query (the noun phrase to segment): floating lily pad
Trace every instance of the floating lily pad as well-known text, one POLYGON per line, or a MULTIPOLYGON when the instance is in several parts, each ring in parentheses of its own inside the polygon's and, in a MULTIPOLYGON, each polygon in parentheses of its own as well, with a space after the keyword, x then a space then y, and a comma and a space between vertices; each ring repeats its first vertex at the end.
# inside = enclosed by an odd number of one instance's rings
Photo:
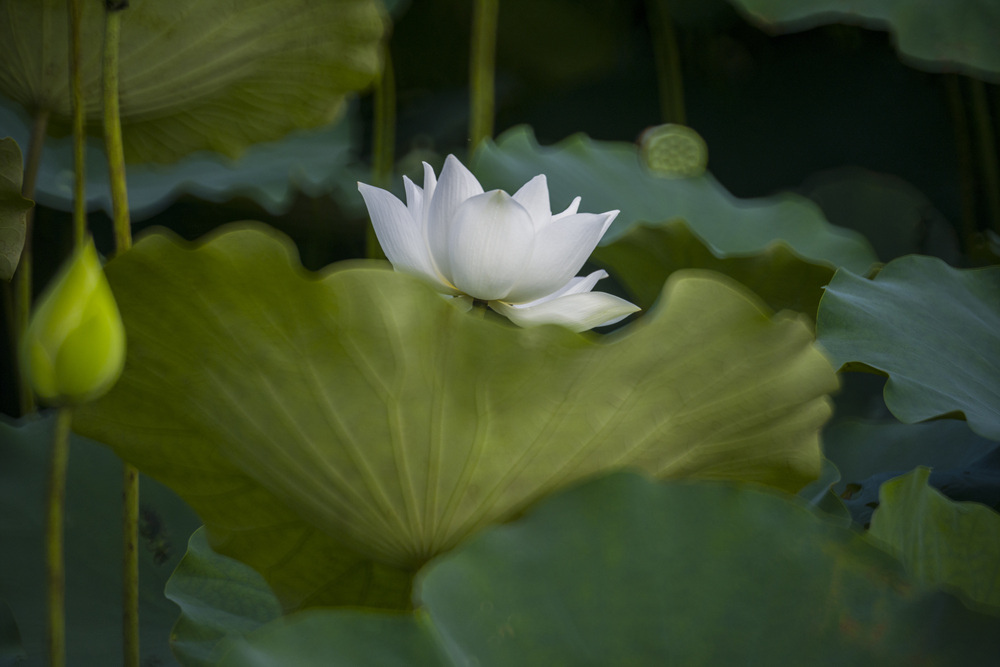
POLYGON ((772 32, 796 32, 831 23, 857 24, 868 28, 887 29, 892 33, 897 49, 907 62, 922 69, 937 72, 957 70, 983 79, 1000 80, 1000 51, 997 47, 997 36, 1000 32, 1000 6, 993 0, 952 0, 948 2, 937 0, 866 0, 862 3, 855 0, 729 0, 739 9, 760 26, 772 32))
POLYGON ((653 483, 636 475, 621 473, 588 483, 549 499, 512 524, 489 530, 421 571, 414 595, 421 608, 410 618, 343 610, 313 610, 267 625, 236 644, 221 664, 229 666, 289 664, 305 667, 333 664, 373 665, 476 665, 835 664, 988 664, 1000 650, 1000 620, 968 610, 956 599, 943 593, 925 593, 905 580, 898 563, 855 531, 835 525, 792 498, 745 485, 653 483))
POLYGON ((27 212, 33 207, 33 202, 21 195, 23 170, 22 155, 17 142, 11 138, 0 139, 0 280, 11 280, 18 264, 25 240, 26 220, 27 212))
POLYGON ((289 240, 270 229, 229 229, 194 247, 165 234, 150 234, 106 267, 126 325, 130 351, 123 378, 106 397, 74 412, 74 428, 111 445, 118 453, 178 491, 204 518, 212 547, 260 570, 288 609, 333 602, 405 606, 413 571, 483 527, 509 518, 538 498, 579 479, 613 468, 634 464, 659 477, 745 479, 796 490, 820 473, 818 431, 830 413, 829 393, 837 380, 802 319, 788 315, 771 316, 737 284, 709 271, 673 275, 658 308, 614 336, 579 335, 555 325, 524 329, 462 313, 417 279, 366 262, 311 275, 301 270, 289 240))
POLYGON ((911 423, 945 415, 963 414, 973 431, 994 440, 1000 440, 1000 321, 1000 267, 969 270, 953 269, 938 259, 910 255, 890 262, 872 281, 840 270, 830 283, 821 302, 817 322, 817 337, 838 367, 854 361, 890 375, 883 391, 887 407, 903 422, 911 423))
POLYGON ((777 242, 757 254, 738 256, 734 255, 718 256, 695 235, 685 221, 677 220, 655 225, 637 224, 614 242, 596 249, 592 259, 610 270, 623 284, 640 307, 649 308, 659 295, 668 276, 675 271, 687 268, 709 269, 728 275, 746 285, 775 310, 791 309, 814 317, 825 286, 834 275, 834 269, 824 264, 810 262, 797 255, 785 243, 777 242))
MULTIPOLYGON (((148 0, 133 0, 121 15, 120 94, 125 156, 129 162, 170 162, 196 150, 210 150, 235 158, 251 144, 280 138, 292 130, 327 124, 340 114, 346 94, 368 87, 380 72, 380 51, 386 20, 377 0, 236 0, 224 3, 186 0, 165 3, 148 0)), ((68 125, 71 117, 68 78, 68 23, 66 3, 55 0, 14 0, 6 4, 5 19, 0 26, 0 40, 6 56, 0 61, 0 91, 32 112, 40 108, 50 111, 52 123, 68 125)), ((81 76, 88 124, 101 127, 101 64, 104 12, 102 3, 83 3, 81 76)))
POLYGON ((554 210, 560 210, 576 196, 582 196, 581 210, 599 212, 618 209, 622 211, 601 241, 604 246, 619 240, 638 223, 657 224, 683 219, 695 235, 718 257, 745 256, 768 251, 774 244, 783 243, 803 259, 834 268, 841 267, 863 274, 876 259, 868 242, 859 233, 830 225, 815 204, 799 195, 785 194, 772 197, 745 200, 734 197, 708 173, 696 178, 662 179, 643 168, 635 144, 595 141, 578 134, 550 147, 539 147, 530 129, 523 126, 506 131, 495 143, 487 141, 477 151, 470 167, 486 188, 498 187, 512 192, 537 174, 546 174, 554 210))
POLYGON ((970 600, 986 607, 1000 616, 1000 513, 979 503, 951 501, 928 484, 929 468, 919 468, 910 473, 883 484, 881 488, 879 508, 872 518, 870 534, 887 544, 889 548, 905 565, 908 573, 916 580, 928 585, 953 587, 959 590, 970 600))
MULTIPOLYGON (((354 154, 358 137, 357 105, 353 104, 338 122, 313 129, 293 131, 278 141, 255 143, 236 160, 205 150, 190 154, 169 165, 143 163, 129 165, 127 179, 130 218, 135 221, 154 215, 168 206, 179 196, 189 194, 209 201, 220 202, 239 197, 249 197, 270 213, 278 215, 287 212, 299 191, 312 197, 333 193, 342 205, 363 210, 363 204, 353 184, 360 180, 370 180, 370 172, 355 164, 354 154), (343 184, 351 184, 348 197, 343 184)), ((73 150, 71 137, 48 137, 43 147, 35 198, 44 206, 69 211, 73 205, 73 150)), ((86 148, 86 191, 89 210, 101 209, 111 214, 112 207, 103 142, 90 136, 86 148)), ((13 103, 0 97, 0 124, 17 140, 26 144, 30 135, 30 118, 13 103)))
MULTIPOLYGON (((79 436, 72 436, 68 462, 65 531, 66 594, 66 645, 70 665, 104 667, 121 653, 121 602, 122 597, 121 513, 122 463, 106 448, 79 436)), ((0 587, 18 625, 29 665, 47 664, 44 535, 48 462, 55 419, 52 412, 13 423, 0 422, 0 542, 3 546, 3 566, 0 570, 0 587)), ((184 552, 188 536, 200 524, 192 511, 172 492, 143 475, 140 484, 139 590, 141 659, 147 664, 169 664, 171 657, 168 639, 178 609, 162 596, 165 583, 184 552)))

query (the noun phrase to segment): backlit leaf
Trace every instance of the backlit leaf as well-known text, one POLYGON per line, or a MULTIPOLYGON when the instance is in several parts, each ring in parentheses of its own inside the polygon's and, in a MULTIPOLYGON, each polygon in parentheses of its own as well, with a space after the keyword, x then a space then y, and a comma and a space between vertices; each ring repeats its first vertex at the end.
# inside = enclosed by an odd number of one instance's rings
POLYGON ((163 233, 149 235, 106 267, 130 340, 126 371, 110 395, 74 413, 75 428, 112 446, 118 453, 178 491, 203 516, 212 548, 250 563, 263 574, 288 609, 332 602, 405 606, 413 571, 483 527, 510 518, 536 499, 584 477, 630 464, 657 476, 750 480, 794 490, 819 475, 818 431, 831 412, 827 393, 837 387, 833 369, 813 344, 809 325, 788 313, 774 317, 737 284, 711 272, 677 272, 667 284, 659 308, 612 336, 580 335, 554 325, 528 329, 464 314, 418 280, 372 264, 337 266, 318 276, 303 272, 287 239, 270 230, 230 228, 193 248, 163 233))

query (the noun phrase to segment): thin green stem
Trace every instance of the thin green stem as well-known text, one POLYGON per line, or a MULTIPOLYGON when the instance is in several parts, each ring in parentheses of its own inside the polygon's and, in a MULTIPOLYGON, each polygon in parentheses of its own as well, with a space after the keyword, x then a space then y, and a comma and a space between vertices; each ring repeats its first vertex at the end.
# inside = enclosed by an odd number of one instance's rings
POLYGON ((470 66, 470 148, 474 151, 484 139, 492 137, 494 127, 495 83, 495 58, 499 4, 499 0, 474 0, 470 66))
POLYGON ((686 124, 686 117, 680 55, 676 34, 673 24, 668 0, 647 0, 647 9, 655 57, 662 119, 666 123, 686 124))
POLYGON ((125 173, 125 167, 119 105, 119 49, 122 6, 112 0, 107 0, 103 66, 103 119, 104 139, 108 162, 116 246, 116 253, 120 254, 130 248, 132 244, 125 173))
POLYGON ((138 559, 139 480, 138 470, 132 465, 123 461, 123 511, 122 515, 123 545, 123 645, 124 666, 129 667, 139 667, 140 661, 138 590, 139 586, 138 559))
MULTIPOLYGON (((119 48, 121 25, 121 10, 127 7, 126 0, 106 0, 106 15, 103 70, 104 139, 109 167, 116 247, 116 255, 126 252, 132 245, 119 105, 119 48)), ((139 667, 138 550, 139 477, 135 467, 125 461, 123 471, 123 571, 123 657, 125 667, 139 667)))
MULTIPOLYGON (((384 66, 374 91, 373 165, 373 175, 375 184, 384 188, 389 187, 394 165, 396 106, 396 92, 393 67, 389 47, 384 49, 384 66)), ((372 226, 368 226, 366 238, 366 257, 376 259, 386 259, 372 226)))
MULTIPOLYGON (((25 239, 16 274, 13 299, 14 303, 14 314, 11 340, 13 349, 17 355, 30 318, 32 295, 33 252, 32 248, 34 207, 26 213, 25 239)), ((33 199, 49 117, 49 111, 40 108, 35 116, 26 159, 22 185, 22 193, 25 198, 33 199)), ((35 410, 34 396, 28 383, 22 376, 18 384, 20 413, 25 414, 35 410)))
POLYGON ((86 181, 85 162, 85 113, 83 92, 80 71, 80 64, 82 60, 81 34, 82 8, 82 0, 68 0, 70 20, 70 51, 69 55, 70 81, 73 120, 72 124, 74 155, 74 186, 73 237, 75 248, 83 244, 86 233, 86 198, 85 185, 86 181))
POLYGON ((978 137, 976 143, 979 148, 979 159, 986 197, 987 213, 994 229, 1000 234, 1000 164, 998 164, 997 145, 984 83, 977 79, 969 78, 973 116, 978 137))
POLYGON ((963 245, 967 251, 975 245, 977 233, 976 213, 975 170, 971 135, 961 88, 959 76, 954 74, 946 74, 944 77, 955 138, 959 172, 962 213, 962 228, 963 245))
POLYGON ((63 407, 57 410, 48 475, 48 490, 46 520, 46 569, 48 604, 47 640, 50 665, 54 667, 63 667, 66 663, 65 626, 65 597, 64 524, 66 477, 69 454, 69 438, 71 419, 71 408, 63 407))

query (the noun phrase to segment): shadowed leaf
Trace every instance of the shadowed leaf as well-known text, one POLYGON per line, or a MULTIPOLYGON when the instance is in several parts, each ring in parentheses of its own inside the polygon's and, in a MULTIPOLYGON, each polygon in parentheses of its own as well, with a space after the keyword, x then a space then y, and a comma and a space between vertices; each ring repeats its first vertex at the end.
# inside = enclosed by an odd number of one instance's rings
POLYGON ((838 367, 854 361, 889 374, 884 393, 886 405, 903 422, 911 423, 957 412, 963 413, 973 431, 994 440, 1000 440, 1000 358, 995 352, 1000 349, 1000 267, 971 270, 957 270, 934 258, 910 255, 891 262, 871 281, 843 270, 836 273, 821 301, 817 321, 817 338, 838 367))
POLYGON ((872 517, 870 534, 887 544, 890 551, 902 561, 913 578, 929 586, 941 586, 958 589, 969 599, 1000 615, 1000 515, 995 510, 978 503, 952 501, 928 485, 930 469, 918 468, 912 472, 885 483, 881 487, 879 508, 872 517))
POLYGON ((23 170, 22 155, 17 143, 11 138, 0 139, 0 279, 10 281, 18 265, 25 240, 26 218, 27 212, 33 207, 33 202, 21 195, 23 170))
POLYGON ((331 664, 374 665, 529 665, 917 664, 926 665, 988 664, 1000 649, 1000 620, 970 611, 949 594, 924 592, 906 582, 899 564, 857 532, 832 523, 793 498, 745 485, 655 483, 632 474, 617 474, 584 484, 543 502, 515 523, 488 531, 424 568, 414 594, 421 607, 410 618, 339 610, 310 611, 264 627, 236 644, 222 664, 231 666, 285 664, 307 667, 331 664))
POLYGON ((730 0, 734 5, 767 30, 774 32, 794 32, 832 23, 856 24, 873 29, 887 29, 892 33, 897 49, 907 62, 922 69, 936 72, 957 70, 983 79, 1000 80, 1000 50, 996 49, 997 36, 1000 32, 1000 6, 992 0, 952 0, 946 3, 935 0, 802 0, 730 0))

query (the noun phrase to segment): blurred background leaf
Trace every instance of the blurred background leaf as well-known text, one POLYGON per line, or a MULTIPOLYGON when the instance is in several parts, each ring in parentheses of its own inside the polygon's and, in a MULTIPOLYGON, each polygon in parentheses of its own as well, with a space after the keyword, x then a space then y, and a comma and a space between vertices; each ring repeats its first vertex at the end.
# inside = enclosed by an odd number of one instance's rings
POLYGON ((281 605, 260 574, 242 562, 215 553, 208 544, 204 528, 200 528, 191 535, 186 553, 167 583, 165 591, 166 597, 180 607, 181 614, 171 633, 171 645, 175 654, 184 664, 205 667, 217 664, 219 659, 218 643, 228 637, 241 636, 282 615, 281 605))
MULTIPOLYGON (((117 659, 121 650, 121 493, 122 463, 105 447, 75 434, 71 439, 67 485, 65 534, 67 654, 72 665, 103 667, 117 659)), ((0 570, 0 598, 7 602, 18 625, 27 657, 26 667, 47 664, 45 632, 47 610, 43 527, 45 523, 48 458, 55 419, 52 412, 15 422, 0 421, 0 537, 3 548, 3 566, 0 570)), ((178 608, 163 596, 164 585, 183 554, 188 536, 200 523, 193 512, 173 492, 154 481, 143 476, 139 531, 140 605, 140 637, 144 664, 170 664, 172 660, 168 644, 169 632, 178 615, 178 608)))
POLYGON ((887 262, 907 254, 923 254, 937 257, 955 266, 962 262, 960 246, 955 230, 926 197, 913 186, 897 177, 855 167, 845 167, 814 174, 797 190, 816 202, 831 223, 861 232, 872 244, 881 262, 887 262))
MULTIPOLYGON (((192 153, 169 165, 148 163, 130 164, 127 173, 130 216, 134 222, 161 212, 183 195, 198 197, 207 202, 221 203, 245 196, 272 214, 287 214, 296 196, 303 194, 313 197, 334 193, 339 201, 360 211, 363 203, 355 196, 354 181, 371 176, 356 158, 360 138, 357 104, 348 104, 343 116, 335 123, 308 130, 295 130, 279 140, 252 144, 236 160, 206 150, 192 153)), ((43 146, 35 197, 42 205, 64 211, 71 211, 73 198, 73 158, 71 137, 47 138, 43 146)), ((87 196, 89 209, 111 212, 108 172, 102 141, 89 137, 86 149, 87 196)), ((15 104, 0 97, 0 126, 26 146, 31 130, 31 119, 15 104)))
MULTIPOLYGON (((377 0, 329 0, 321 3, 304 0, 240 0, 223 4, 185 0, 165 4, 146 0, 136 0, 123 12, 120 57, 120 97, 125 155, 128 162, 171 162, 196 150, 210 150, 237 158, 250 144, 278 139, 294 129, 316 127, 330 122, 342 112, 345 94, 368 87, 381 70, 380 48, 387 18, 377 0)), ((4 0, 3 12, 8 19, 0 27, 0 43, 7 45, 7 56, 0 63, 0 90, 32 114, 47 111, 56 127, 69 125, 70 109, 68 74, 67 4, 54 0, 4 0)), ((104 10, 98 3, 83 4, 81 76, 88 124, 101 127, 100 80, 104 10)))
POLYGON ((887 29, 892 33, 898 49, 907 62, 923 69, 936 72, 957 70, 983 79, 1000 80, 1000 51, 996 47, 996 36, 1000 23, 1000 6, 991 0, 954 0, 944 3, 933 0, 867 0, 860 2, 853 0, 729 0, 766 30, 774 32, 799 31, 834 22, 856 24, 873 29, 887 29))
POLYGON ((922 584, 956 589, 978 606, 1000 617, 1000 513, 979 503, 951 501, 928 485, 930 469, 919 468, 882 485, 879 507, 872 519, 870 535, 888 545, 890 551, 903 562, 909 575, 922 584))
POLYGON ((771 242, 766 249, 754 254, 730 254, 711 250, 681 219, 654 225, 639 222, 613 243, 596 248, 592 260, 609 269, 615 277, 623 283, 636 303, 644 308, 649 308, 659 296, 665 281, 674 271, 686 268, 699 268, 717 271, 737 280, 748 287, 775 310, 790 309, 815 317, 823 287, 833 277, 835 269, 820 262, 811 262, 799 256, 782 241, 771 242))
POLYGON ((717 256, 757 253, 777 242, 784 242, 800 255, 834 267, 845 266, 860 273, 867 270, 875 255, 862 235, 828 224, 815 204, 790 193, 765 200, 743 201, 734 197, 709 175, 686 179, 660 179, 643 168, 635 145, 595 141, 579 134, 551 147, 540 147, 529 127, 519 127, 505 133, 495 143, 487 142, 476 153, 471 167, 486 187, 499 187, 512 192, 539 172, 547 175, 553 210, 560 211, 577 195, 583 196, 581 210, 599 212, 616 209, 621 211, 602 241, 602 246, 616 241, 639 222, 657 224, 682 219, 717 256))

